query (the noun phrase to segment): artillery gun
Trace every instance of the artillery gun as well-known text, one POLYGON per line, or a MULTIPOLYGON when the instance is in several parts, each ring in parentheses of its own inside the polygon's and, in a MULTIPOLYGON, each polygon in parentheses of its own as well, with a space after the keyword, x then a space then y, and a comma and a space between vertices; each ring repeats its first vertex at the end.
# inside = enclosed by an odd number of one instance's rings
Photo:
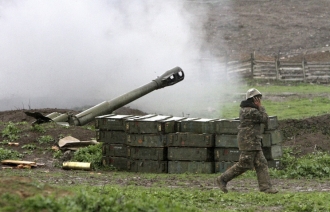
POLYGON ((36 118, 36 121, 32 124, 41 124, 46 122, 53 121, 59 123, 72 125, 77 126, 81 126, 93 121, 95 117, 112 113, 112 112, 121 107, 151 92, 155 90, 159 89, 176 84, 184 79, 184 73, 180 67, 176 67, 172 69, 165 72, 164 74, 148 83, 127 93, 120 96, 109 101, 105 101, 98 104, 76 115, 66 113, 62 114, 54 112, 45 116, 38 112, 25 112, 26 115, 36 118))

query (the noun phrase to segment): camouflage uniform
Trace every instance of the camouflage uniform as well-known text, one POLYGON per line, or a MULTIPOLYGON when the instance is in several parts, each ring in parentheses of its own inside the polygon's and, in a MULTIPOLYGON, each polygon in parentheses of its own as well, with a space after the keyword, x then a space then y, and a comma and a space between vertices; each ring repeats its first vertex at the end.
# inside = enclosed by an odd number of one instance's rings
POLYGON ((250 103, 243 103, 249 101, 243 101, 241 104, 240 115, 239 113, 240 122, 238 136, 237 135, 239 149, 241 152, 238 162, 221 175, 218 179, 218 183, 220 187, 224 192, 228 192, 226 188, 227 182, 249 170, 254 168, 256 170, 259 187, 259 190, 267 192, 272 190, 272 186, 270 180, 267 161, 262 151, 262 141, 261 128, 260 124, 268 124, 268 116, 266 112, 264 106, 259 108, 250 103))

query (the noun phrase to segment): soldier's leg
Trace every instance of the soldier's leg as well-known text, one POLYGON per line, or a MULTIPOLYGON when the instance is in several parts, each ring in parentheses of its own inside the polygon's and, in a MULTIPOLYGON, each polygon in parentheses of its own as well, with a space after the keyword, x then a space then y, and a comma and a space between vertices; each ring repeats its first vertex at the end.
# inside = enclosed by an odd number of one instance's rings
POLYGON ((257 174, 257 178, 259 186, 259 190, 264 192, 271 193, 277 193, 277 190, 273 189, 272 190, 272 185, 271 183, 269 174, 267 161, 262 151, 262 150, 258 151, 257 151, 254 162, 254 166, 257 174))
POLYGON ((253 168, 253 163, 256 152, 254 151, 242 151, 240 155, 239 161, 234 165, 224 172, 222 175, 217 178, 217 183, 221 190, 225 192, 225 193, 229 191, 227 189, 226 186, 229 181, 230 181, 234 178, 242 174, 248 170, 253 168))

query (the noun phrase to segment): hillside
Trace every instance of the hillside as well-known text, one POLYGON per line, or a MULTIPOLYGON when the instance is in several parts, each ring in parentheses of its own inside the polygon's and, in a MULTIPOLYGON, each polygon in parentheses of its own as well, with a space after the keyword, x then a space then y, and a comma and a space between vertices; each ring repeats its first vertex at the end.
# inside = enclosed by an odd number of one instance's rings
MULTIPOLYGON (((267 0, 245 1, 234 0, 236 1, 187 1, 187 4, 193 5, 194 7, 202 5, 207 12, 207 22, 204 23, 205 47, 210 48, 213 54, 220 56, 225 52, 233 58, 244 58, 254 51, 261 57, 272 57, 277 54, 286 57, 291 56, 290 59, 300 58, 302 53, 311 60, 318 61, 316 60, 330 61, 330 54, 327 49, 329 44, 329 33, 330 25, 328 20, 330 19, 330 13, 328 9, 329 1, 325 0, 321 0, 316 4, 312 1, 285 0, 273 1, 267 0)), ((314 117, 304 120, 284 120, 280 122, 280 127, 284 133, 284 145, 292 146, 300 150, 296 150, 302 154, 310 153, 316 149, 330 150, 330 145, 326 142, 329 134, 327 128, 319 126, 327 126, 329 122, 329 115, 314 117)), ((62 128, 58 127, 47 133, 56 138, 60 135, 70 135, 82 140, 89 140, 95 136, 93 132, 85 128, 79 127, 62 128)), ((0 121, 5 122, 15 122, 26 121, 31 123, 33 118, 29 117, 24 114, 24 110, 0 111, 0 121)), ((36 133, 19 139, 20 146, 33 142, 39 135, 36 133)), ((125 114, 143 114, 143 112, 131 108, 123 107, 116 113, 125 114)), ((37 110, 46 115, 53 111, 75 113, 75 111, 48 108, 48 109, 37 110)), ((42 158, 40 155, 26 155, 27 159, 42 158)), ((205 10, 199 10, 194 14, 197 16, 204 14, 205 10)), ((24 151, 20 148, 16 147, 17 150, 24 151)))
MULTIPOLYGON (((330 54, 328 48, 329 44, 330 14, 328 7, 330 3, 326 0, 319 0, 316 5, 314 1, 282 0, 275 1, 267 0, 243 1, 237 0, 232 1, 187 1, 186 3, 189 9, 194 8, 194 15, 199 16, 204 15, 207 10, 207 18, 204 27, 205 45, 214 55, 221 56, 225 53, 234 58, 243 58, 250 55, 254 50, 259 57, 272 57, 278 54, 284 57, 291 56, 290 59, 300 58, 302 53, 311 60, 318 61, 316 60, 330 61, 330 54)), ((280 122, 280 128, 284 130, 285 140, 284 145, 292 145, 297 148, 302 148, 302 154, 310 152, 318 148, 328 150, 330 145, 326 142, 328 134, 328 130, 322 126, 328 126, 329 116, 322 116, 320 117, 315 117, 305 120, 285 120, 280 122)), ((55 137, 68 134, 83 140, 87 140, 96 136, 92 132, 80 127, 73 127, 68 129, 64 128, 58 128, 58 131, 47 132, 55 137)), ((27 117, 22 110, 0 112, 0 121, 5 122, 31 121, 31 117, 27 117)), ((124 107, 117 112, 123 114, 143 113, 144 112, 124 107)), ((34 140, 36 135, 30 135, 20 139, 20 145, 28 144, 34 140)), ((55 111, 64 112, 68 110, 54 109, 48 109, 38 110, 44 114, 55 111)), ((40 157, 29 155, 30 160, 31 159, 40 157)))
POLYGON ((259 0, 247 1, 235 0, 233 1, 212 1, 209 5, 208 21, 205 25, 206 33, 206 39, 212 48, 215 54, 222 55, 224 51, 229 55, 236 56, 249 54, 255 51, 258 55, 271 56, 279 54, 283 56, 293 55, 313 51, 320 48, 329 46, 329 33, 330 25, 328 21, 330 17, 329 6, 329 1, 325 0, 321 0, 316 3, 314 1, 306 0, 302 1, 296 0, 279 0, 275 1, 267 0, 259 0))
MULTIPOLYGON (((330 61, 329 45, 330 15, 329 8, 330 4, 328 0, 313 1, 309 0, 255 0, 249 1, 239 0, 219 1, 186 1, 190 4, 202 3, 207 6, 208 20, 204 25, 205 42, 203 48, 210 49, 211 53, 218 57, 222 57, 226 54, 233 59, 237 59, 249 57, 251 53, 255 51, 257 56, 263 58, 272 58, 277 55, 290 60, 300 59, 304 56, 313 61, 330 61)), ((125 179, 117 179, 107 172, 95 177, 90 172, 88 177, 80 177, 82 172, 67 172, 53 166, 60 161, 53 158, 52 146, 56 145, 59 139, 69 135, 83 141, 95 139, 95 132, 89 129, 94 123, 90 123, 88 126, 80 127, 75 126, 65 127, 51 123, 44 125, 47 129, 45 133, 31 130, 31 124, 35 119, 26 115, 24 110, 12 110, 10 111, 0 111, 0 133, 8 122, 26 122, 22 135, 17 141, 18 145, 9 145, 3 142, 7 137, 0 137, 0 147, 17 151, 24 155, 23 160, 33 161, 46 164, 43 168, 29 172, 21 172, 17 171, 20 176, 36 177, 40 182, 47 182, 51 184, 61 184, 66 185, 76 183, 95 185, 113 184, 126 186, 131 184, 148 187, 159 182, 173 187, 177 186, 201 189, 215 189, 214 175, 207 180, 190 175, 185 176, 186 179, 178 178, 168 175, 165 179, 157 177, 150 179, 136 173, 128 173, 125 179), (37 140, 41 135, 48 135, 55 139, 50 143, 38 145, 37 140), (22 146, 37 145, 38 151, 30 151, 22 146)), ((329 131, 330 114, 299 120, 288 119, 279 121, 279 127, 284 136, 282 146, 291 147, 295 150, 297 156, 308 154, 317 150, 330 151, 329 131)), ((280 191, 330 191, 330 186, 328 181, 321 182, 313 180, 287 180, 277 179, 273 181, 280 191)), ((235 179, 235 185, 229 185, 230 189, 236 186, 236 191, 247 192, 258 189, 255 179, 235 179)), ((124 106, 115 112, 119 114, 141 115, 145 112, 124 106)), ((45 115, 54 112, 65 112, 78 113, 78 111, 53 108, 46 108, 37 110, 45 115)), ((196 15, 200 15, 197 10, 196 15)))
MULTIPOLYGON (((9 146, 2 143, 2 147, 17 151, 23 154, 24 156, 23 160, 36 161, 41 163, 45 163, 48 169, 54 169, 53 165, 57 162, 53 157, 54 151, 50 150, 52 146, 57 146, 59 139, 68 136, 72 136, 82 141, 88 141, 95 138, 96 133, 87 126, 91 127, 95 124, 94 122, 90 123, 86 126, 75 126, 65 127, 52 123, 44 124, 43 126, 47 131, 43 133, 31 129, 31 123, 36 120, 32 117, 26 115, 24 110, 16 110, 14 111, 4 111, 0 112, 0 121, 4 123, 0 127, 0 132, 2 132, 6 123, 11 122, 16 123, 23 122, 27 122, 27 125, 22 126, 22 130, 21 134, 25 135, 15 141, 20 145, 16 146, 9 146), (36 144, 44 151, 33 151, 26 155, 27 149, 21 147, 30 144, 36 144), (37 141, 38 138, 45 135, 50 136, 55 140, 52 142, 39 145, 37 141)), ((312 117, 300 120, 291 119, 279 121, 279 128, 283 133, 284 139, 282 145, 284 147, 292 147, 299 156, 314 152, 315 150, 330 151, 330 144, 328 140, 330 133, 328 126, 330 119, 330 115, 323 115, 316 117, 312 117)), ((140 115, 144 115, 145 113, 141 111, 124 107, 116 111, 117 114, 140 115)), ((67 111, 60 109, 47 109, 37 110, 44 115, 48 115, 52 112, 58 112, 62 113, 67 111)), ((0 142, 3 142, 7 137, 0 138, 0 142)), ((77 111, 70 111, 72 113, 76 115, 77 111)))

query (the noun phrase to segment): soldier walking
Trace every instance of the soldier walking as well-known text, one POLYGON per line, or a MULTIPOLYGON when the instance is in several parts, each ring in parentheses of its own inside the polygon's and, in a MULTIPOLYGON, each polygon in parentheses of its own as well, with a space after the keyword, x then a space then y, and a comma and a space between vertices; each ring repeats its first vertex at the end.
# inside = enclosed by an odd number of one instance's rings
POLYGON ((257 178, 260 192, 274 194, 278 192, 276 189, 273 189, 270 180, 267 161, 262 150, 262 141, 261 128, 260 124, 264 124, 267 125, 268 121, 268 116, 264 108, 261 104, 262 95, 256 88, 250 88, 246 94, 246 100, 242 101, 240 105, 240 110, 239 114, 240 124, 238 127, 239 131, 237 136, 240 153, 239 161, 216 179, 218 185, 223 192, 227 193, 228 191, 226 186, 229 181, 245 172, 254 168, 257 174, 257 178))

